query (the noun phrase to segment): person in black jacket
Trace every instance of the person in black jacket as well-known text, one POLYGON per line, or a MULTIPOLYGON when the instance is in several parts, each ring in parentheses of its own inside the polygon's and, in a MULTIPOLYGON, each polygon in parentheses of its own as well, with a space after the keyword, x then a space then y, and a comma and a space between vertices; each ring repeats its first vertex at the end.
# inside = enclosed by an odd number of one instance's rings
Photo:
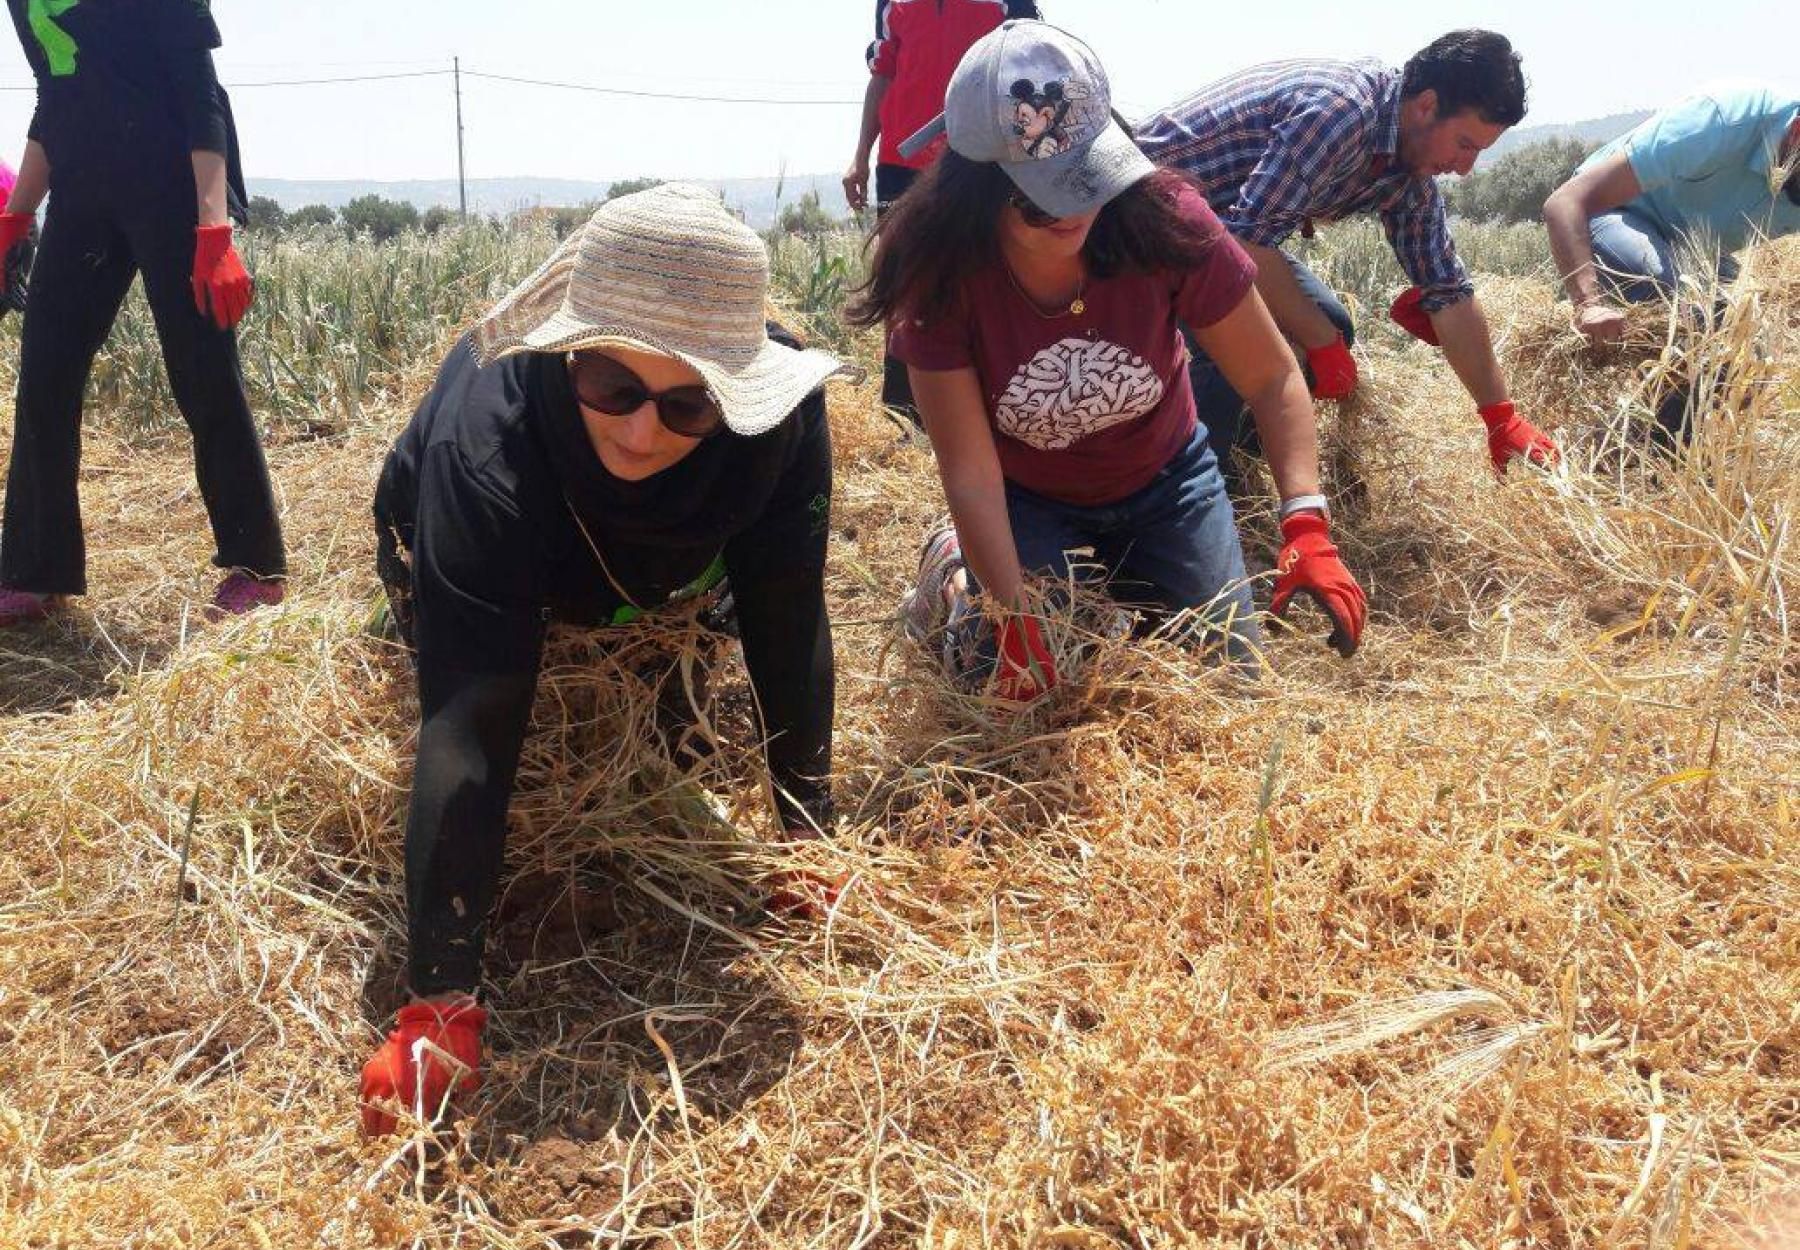
POLYGON ((244 188, 229 100, 217 81, 211 53, 221 39, 205 0, 8 0, 11 16, 37 81, 37 101, 17 182, 0 219, 0 299, 16 278, 15 256, 27 247, 38 205, 53 191, 29 281, 0 556, 0 626, 44 618, 86 589, 84 540, 77 493, 82 397, 89 370, 135 275, 142 274, 174 396, 194 439, 197 478, 216 542, 215 564, 228 571, 213 597, 214 614, 238 614, 282 599, 285 556, 275 500, 245 391, 233 328, 248 308, 254 288, 232 242, 231 216, 244 220, 244 188))
POLYGON ((728 582, 746 665, 761 714, 781 823, 796 836, 815 836, 828 820, 834 669, 823 584, 831 487, 830 443, 821 384, 844 368, 831 356, 770 337, 763 315, 768 261, 761 240, 705 188, 672 183, 610 201, 449 353, 434 386, 386 460, 375 497, 380 569, 401 635, 415 647, 422 719, 405 841, 412 1000, 362 1076, 364 1130, 392 1132, 396 1102, 424 1120, 477 1079, 484 1012, 476 1003, 487 917, 501 868, 506 814, 549 620, 613 626, 728 582), (420 1038, 461 1063, 420 1058, 420 1038))

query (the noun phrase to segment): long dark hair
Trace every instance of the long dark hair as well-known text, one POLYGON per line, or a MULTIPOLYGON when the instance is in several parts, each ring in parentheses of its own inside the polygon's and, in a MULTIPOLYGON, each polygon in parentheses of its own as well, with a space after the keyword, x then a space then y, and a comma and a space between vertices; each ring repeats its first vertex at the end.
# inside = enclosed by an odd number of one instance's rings
MULTIPOLYGON (((932 319, 955 307, 967 276, 1000 260, 997 220, 1015 185, 997 163, 971 161, 948 149, 900 198, 878 224, 868 246, 875 252, 870 274, 846 312, 849 320, 859 326, 890 324, 902 317, 932 319)), ((1159 169, 1110 201, 1101 209, 1082 249, 1093 277, 1103 278, 1125 273, 1177 272, 1199 267, 1209 256, 1214 240, 1177 208, 1177 198, 1185 188, 1198 195, 1191 182, 1175 171, 1159 169)))

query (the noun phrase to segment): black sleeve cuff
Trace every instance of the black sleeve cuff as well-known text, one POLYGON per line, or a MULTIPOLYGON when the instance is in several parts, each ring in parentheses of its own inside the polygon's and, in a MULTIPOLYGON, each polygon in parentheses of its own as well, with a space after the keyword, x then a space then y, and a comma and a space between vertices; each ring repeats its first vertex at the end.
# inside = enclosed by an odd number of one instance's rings
POLYGON ((213 152, 225 157, 229 152, 229 130, 225 106, 209 50, 184 50, 170 55, 170 74, 190 151, 213 152))

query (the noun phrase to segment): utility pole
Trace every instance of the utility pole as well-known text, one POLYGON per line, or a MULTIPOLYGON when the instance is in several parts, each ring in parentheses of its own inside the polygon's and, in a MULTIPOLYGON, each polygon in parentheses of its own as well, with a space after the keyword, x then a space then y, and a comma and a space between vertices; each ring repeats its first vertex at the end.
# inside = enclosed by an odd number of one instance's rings
POLYGON ((460 78, 460 56, 453 58, 453 76, 455 92, 458 172, 459 210, 460 219, 466 221, 467 217, 467 204, 464 162, 464 146, 460 78))

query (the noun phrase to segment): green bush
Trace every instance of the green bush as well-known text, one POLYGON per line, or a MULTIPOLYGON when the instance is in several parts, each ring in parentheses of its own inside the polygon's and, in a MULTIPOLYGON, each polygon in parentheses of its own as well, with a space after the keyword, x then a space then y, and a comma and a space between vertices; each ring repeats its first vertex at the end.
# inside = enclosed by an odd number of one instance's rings
POLYGON ((599 205, 599 201, 589 200, 576 205, 554 207, 550 212, 550 223, 557 239, 561 240, 587 222, 599 205))
POLYGON ((817 190, 808 190, 798 202, 786 205, 781 209, 777 222, 777 228, 783 234, 813 237, 832 233, 842 228, 841 223, 834 219, 822 205, 817 190))
POLYGON ((351 235, 366 234, 378 243, 393 239, 404 231, 416 228, 419 224, 419 211, 409 202, 389 200, 374 193, 352 199, 341 211, 340 217, 345 228, 351 235))
POLYGON ((1598 145, 1574 138, 1552 138, 1529 144, 1506 154, 1487 169, 1479 170, 1453 183, 1448 193, 1452 210, 1459 216, 1474 222, 1522 223, 1538 221, 1545 198, 1572 175, 1575 169, 1598 145))
POLYGON ((250 229, 278 232, 287 225, 287 216, 278 201, 266 196, 252 196, 247 206, 248 225, 250 229))
POLYGON ((322 204, 309 204, 295 210, 287 215, 285 223, 289 228, 301 228, 333 225, 337 219, 337 213, 331 208, 322 204))
POLYGON ((659 178, 640 177, 632 179, 620 180, 609 185, 606 196, 607 200, 649 189, 662 184, 664 180, 659 178))

